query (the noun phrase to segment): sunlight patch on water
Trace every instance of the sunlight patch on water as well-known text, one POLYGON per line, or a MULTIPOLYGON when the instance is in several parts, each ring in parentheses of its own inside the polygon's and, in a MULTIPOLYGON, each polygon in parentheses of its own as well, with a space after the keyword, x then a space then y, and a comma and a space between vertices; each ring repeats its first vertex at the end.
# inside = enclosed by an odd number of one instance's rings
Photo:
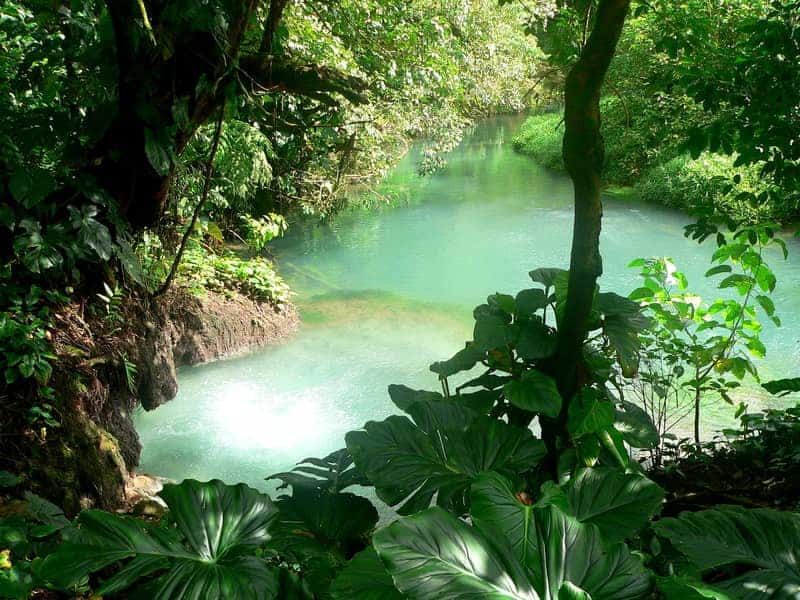
POLYGON ((215 423, 216 444, 220 446, 230 445, 237 448, 302 453, 303 446, 317 443, 325 424, 323 415, 317 402, 313 390, 288 396, 273 394, 252 384, 240 382, 235 382, 226 386, 218 400, 210 419, 215 423))

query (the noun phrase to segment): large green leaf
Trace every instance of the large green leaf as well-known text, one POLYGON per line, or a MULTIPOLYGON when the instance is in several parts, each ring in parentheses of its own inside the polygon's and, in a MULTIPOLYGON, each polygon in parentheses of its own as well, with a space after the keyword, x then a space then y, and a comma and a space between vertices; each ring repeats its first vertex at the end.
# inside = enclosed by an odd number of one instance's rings
POLYGON ((548 303, 544 291, 538 288, 532 288, 520 291, 517 295, 515 301, 517 313, 521 315, 525 315, 529 316, 546 307, 548 303))
POLYGON ((204 559, 211 561, 218 560, 230 552, 259 546, 269 539, 269 527, 276 518, 276 511, 269 497, 243 484, 231 486, 219 480, 204 482, 185 480, 181 484, 166 484, 160 494, 169 509, 170 515, 194 552, 204 559))
POLYGON ((559 268, 539 268, 529 272, 529 275, 534 282, 540 283, 547 288, 553 287, 559 277, 563 278, 569 272, 559 268))
POLYGON ((582 522, 596 525, 605 539, 610 542, 622 541, 638 532, 658 509, 663 501, 664 491, 654 482, 639 474, 628 474, 614 468, 601 467, 580 469, 562 488, 568 503, 570 513, 582 522))
POLYGON ((298 579, 317 596, 323 596, 327 591, 335 574, 347 561, 347 557, 366 546, 371 532, 378 520, 378 514, 372 503, 363 497, 348 493, 331 493, 323 489, 296 488, 291 496, 281 496, 276 503, 280 513, 278 521, 271 529, 272 537, 266 550, 280 561, 298 566, 298 579))
POLYGON ((17 486, 18 484, 22 482, 22 478, 17 475, 5 470, 0 470, 0 488, 8 488, 17 486))
POLYGON ((669 577, 656 577, 656 583, 657 587, 666 600, 735 600, 735 598, 705 583, 684 577, 671 576, 669 577))
POLYGON ((519 379, 508 382, 504 387, 504 392, 509 402, 515 406, 524 410, 543 414, 552 418, 558 417, 562 404, 562 399, 558 391, 555 381, 550 377, 536 370, 531 370, 524 373, 519 379))
POLYGON ((731 565, 749 566, 752 570, 724 581, 715 581, 714 586, 738 599, 751 600, 766 598, 782 599, 797 598, 800 593, 800 515, 767 509, 747 509, 731 506, 716 509, 682 514, 676 518, 665 518, 655 523, 653 527, 659 535, 666 538, 698 568, 703 571, 731 565))
POLYGON ((35 584, 32 576, 15 565, 13 567, 0 569, 0 597, 4 598, 23 599, 29 598, 31 590, 33 589, 35 584))
MULTIPOLYGON (((475 525, 489 537, 506 539, 516 557, 524 564, 529 565, 533 557, 542 552, 536 520, 537 510, 550 506, 588 526, 596 525, 605 543, 619 542, 643 527, 663 498, 663 492, 656 484, 638 475, 627 475, 614 469, 583 469, 569 482, 560 488, 553 487, 536 505, 532 505, 526 496, 516 493, 509 480, 495 473, 483 474, 472 486, 471 516, 475 525)), ((589 589, 577 579, 569 579, 585 589, 589 589)))
POLYGON ((356 555, 338 575, 331 586, 330 592, 334 600, 401 600, 404 596, 397 590, 391 577, 372 546, 356 555))
POLYGON ((522 358, 528 360, 535 360, 549 357, 555 352, 556 344, 556 335, 537 317, 527 319, 523 321, 519 321, 519 333, 515 348, 518 355, 522 358))
POLYGON ((354 466, 352 457, 347 449, 344 448, 331 453, 323 459, 311 457, 302 460, 291 471, 274 474, 266 478, 267 480, 276 479, 282 481, 279 490, 290 485, 296 490, 300 488, 315 488, 324 489, 333 493, 338 492, 352 485, 368 485, 368 481, 364 477, 354 466))
POLYGON ((441 393, 422 390, 415 390, 406 386, 393 384, 388 387, 389 395, 393 403, 399 408, 405 412, 415 402, 419 400, 430 401, 442 401, 444 399, 441 393))
POLYGON ((651 418, 642 408, 631 402, 624 401, 620 404, 622 408, 615 411, 615 428, 622 436, 625 442, 634 448, 654 448, 659 444, 660 438, 658 431, 651 418))
POLYGON ((632 555, 625 544, 620 543, 609 546, 595 526, 580 522, 553 505, 535 508, 533 520, 536 528, 536 544, 538 551, 528 565, 534 575, 534 581, 543 598, 547 600, 555 598, 565 582, 569 582, 588 592, 592 600, 631 600, 644 598, 651 589, 650 577, 639 560, 632 555))
POLYGON ((277 577, 262 559, 246 554, 269 540, 269 528, 278 514, 269 498, 244 484, 230 486, 216 480, 205 483, 188 480, 178 484, 167 484, 161 494, 168 506, 176 528, 159 528, 136 519, 95 510, 83 512, 79 517, 80 535, 77 541, 63 545, 42 563, 42 577, 57 587, 67 590, 78 578, 117 562, 133 558, 124 568, 98 588, 98 593, 118 592, 131 586, 142 576, 162 571, 153 599, 229 597, 248 599, 272 598, 277 591, 277 577))
POLYGON ((762 387, 773 395, 782 396, 800 391, 800 378, 786 378, 788 379, 773 380, 762 384, 762 387))
POLYGON ((14 171, 11 175, 8 182, 8 190, 14 198, 26 208, 31 208, 37 205, 56 189, 57 183, 53 176, 50 172, 40 168, 33 168, 33 169, 22 171, 14 171))
POLYGON ((472 369, 484 356, 484 352, 478 349, 472 344, 468 344, 466 347, 458 351, 454 356, 447 360, 436 362, 430 365, 430 370, 435 373, 443 377, 448 377, 456 373, 472 369))
POLYGON ((471 516, 474 524, 488 535, 507 539, 513 553, 522 564, 527 564, 528 558, 536 552, 536 534, 533 522, 533 506, 526 496, 517 493, 508 479, 494 472, 482 474, 473 484, 471 491, 471 516))
POLYGON ((469 488, 474 478, 485 471, 518 472, 535 466, 545 453, 543 443, 533 437, 529 430, 511 426, 502 421, 482 416, 454 402, 433 402, 417 401, 408 408, 416 423, 403 416, 392 416, 381 422, 368 422, 362 431, 348 432, 346 442, 358 468, 375 485, 378 497, 391 506, 403 503, 398 510, 401 514, 410 514, 428 506, 436 493, 439 505, 459 513, 465 512, 469 488))
POLYGON ((603 331, 616 352, 619 363, 625 376, 632 376, 638 368, 638 355, 640 346, 639 333, 649 327, 650 321, 641 311, 639 304, 629 299, 614 293, 601 293, 596 295, 595 308, 603 314, 603 331))
POLYGON ((448 513, 438 508, 430 508, 411 517, 404 518, 377 532, 374 537, 375 548, 384 562, 398 589, 412 600, 465 600, 469 599, 502 600, 540 600, 519 562, 495 547, 477 531, 448 513))
POLYGON ((497 307, 486 304, 477 306, 474 312, 475 323, 473 334, 473 346, 476 351, 487 351, 498 348, 502 348, 514 341, 514 333, 510 323, 511 316, 497 307))
MULTIPOLYGON (((632 600, 644 598, 651 588, 650 579, 639 560, 632 555, 624 544, 607 546, 596 527, 580 523, 552 505, 534 508, 527 514, 516 512, 472 515, 481 528, 474 529, 440 509, 428 509, 412 517, 403 519, 377 532, 374 538, 375 547, 399 589, 413 600, 471 598, 544 600, 588 598, 595 600, 632 600), (518 533, 526 526, 533 534, 533 543, 516 547, 516 553, 510 551, 504 532, 509 529, 518 533), (519 559, 522 548, 526 548, 524 565, 519 559), (521 519, 516 528, 511 526, 514 518, 521 519)), ((490 489, 493 482, 487 477, 483 480, 490 489)), ((491 509, 489 501, 480 510, 491 509)))
MULTIPOLYGON (((277 525, 273 527, 275 537, 281 531, 282 537, 314 539, 328 545, 334 545, 345 551, 349 550, 353 545, 368 539, 368 535, 377 523, 379 517, 376 509, 366 498, 349 493, 332 493, 319 489, 300 488, 295 490, 291 496, 281 496, 276 503, 280 511, 280 517, 277 525)), ((271 546, 277 545, 274 537, 271 546)))
POLYGON ((152 168, 161 176, 165 176, 169 173, 173 166, 173 148, 168 134, 146 128, 145 131, 145 153, 152 168))
POLYGON ((572 438, 578 438, 587 434, 596 434, 611 428, 614 422, 614 406, 610 401, 603 397, 594 389, 584 387, 570 403, 569 408, 567 426, 572 438))

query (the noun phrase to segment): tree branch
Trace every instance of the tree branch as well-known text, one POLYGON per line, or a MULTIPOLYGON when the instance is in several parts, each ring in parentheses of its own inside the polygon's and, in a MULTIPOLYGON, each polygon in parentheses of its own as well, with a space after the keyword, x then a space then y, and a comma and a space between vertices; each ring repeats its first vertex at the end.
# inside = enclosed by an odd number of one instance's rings
POLYGON ((270 4, 269 11, 259 50, 259 53, 267 55, 272 53, 275 36, 276 32, 284 11, 290 0, 270 0, 270 4))
POLYGON ((252 85, 251 92, 255 94, 262 92, 283 91, 309 97, 329 105, 339 104, 330 94, 338 94, 355 104, 367 103, 368 99, 364 93, 367 88, 367 83, 359 77, 345 74, 327 67, 310 64, 296 64, 288 61, 276 60, 267 56, 258 55, 242 57, 240 67, 252 85))
POLYGON ((162 285, 157 289, 153 295, 155 297, 161 296, 168 291, 174 278, 187 245, 200 214, 207 201, 210 190, 213 173, 213 163, 219 146, 224 116, 224 105, 220 110, 215 129, 212 145, 205 167, 205 178, 201 198, 196 206, 189 224, 181 240, 181 243, 174 259, 167 277, 162 285))

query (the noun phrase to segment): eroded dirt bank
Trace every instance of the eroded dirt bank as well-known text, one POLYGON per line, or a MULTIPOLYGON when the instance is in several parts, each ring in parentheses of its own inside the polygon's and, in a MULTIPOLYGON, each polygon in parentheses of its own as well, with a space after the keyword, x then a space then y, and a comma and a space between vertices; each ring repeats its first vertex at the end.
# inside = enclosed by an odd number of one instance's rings
POLYGON ((123 319, 110 323, 101 319, 84 320, 80 306, 74 306, 56 317, 59 322, 53 340, 59 359, 52 387, 63 391, 60 410, 62 426, 47 439, 32 439, 31 453, 31 476, 42 493, 73 511, 90 506, 117 508, 126 502, 126 488, 139 462, 141 447, 132 419, 133 412, 139 404, 149 411, 174 398, 178 389, 176 371, 178 367, 210 361, 276 342, 293 333, 298 325, 297 311, 290 305, 275 306, 257 302, 237 294, 224 295, 211 293, 201 298, 177 290, 162 300, 130 301, 123 311, 123 319))

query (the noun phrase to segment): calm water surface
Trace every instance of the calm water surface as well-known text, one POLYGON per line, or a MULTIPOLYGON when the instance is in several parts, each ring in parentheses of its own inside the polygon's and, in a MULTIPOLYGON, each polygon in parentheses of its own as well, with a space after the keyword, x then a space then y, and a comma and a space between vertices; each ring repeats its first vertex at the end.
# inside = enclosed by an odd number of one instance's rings
MULTIPOLYGON (((430 362, 450 357, 471 335, 471 308, 496 291, 512 293, 531 285, 527 272, 538 266, 566 267, 572 226, 571 185, 566 176, 545 170, 513 152, 511 140, 519 120, 496 120, 479 125, 449 157, 446 169, 429 178, 415 176, 413 154, 404 161, 379 191, 400 200, 392 207, 348 212, 328 223, 295 227, 276 249, 280 269, 295 291, 303 319, 299 334, 278 345, 241 357, 181 370, 177 398, 152 413, 139 413, 136 420, 143 444, 142 470, 171 478, 222 479, 274 490, 263 478, 309 456, 322 456, 343 446, 343 433, 396 411, 385 390, 391 382, 437 390, 437 379, 427 370, 430 362)), ((720 295, 703 278, 712 250, 682 237, 687 217, 667 209, 607 198, 602 239, 605 270, 601 288, 624 293, 638 286, 636 274, 625 266, 639 256, 671 256, 688 276, 691 288, 708 297, 720 295)), ((767 323, 764 334, 770 365, 761 367, 764 378, 800 375, 800 290, 797 283, 800 245, 790 240, 790 261, 771 256, 779 281, 775 302, 785 324, 780 330, 767 323)), ((723 405, 708 409, 713 428, 731 423, 731 410, 723 405)))

